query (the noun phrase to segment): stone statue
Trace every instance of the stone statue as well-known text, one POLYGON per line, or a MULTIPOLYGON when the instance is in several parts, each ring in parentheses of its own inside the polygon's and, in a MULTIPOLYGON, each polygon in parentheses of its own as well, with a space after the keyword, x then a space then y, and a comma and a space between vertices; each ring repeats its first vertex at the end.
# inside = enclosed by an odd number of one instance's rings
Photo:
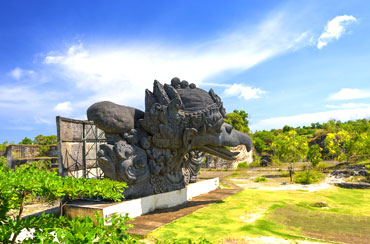
POLYGON ((204 152, 230 160, 239 153, 231 152, 225 147, 232 147, 245 144, 249 152, 253 143, 248 135, 233 129, 231 125, 224 122, 226 115, 221 98, 211 90, 207 92, 186 81, 182 81, 178 78, 173 78, 170 85, 154 81, 153 92, 145 90, 145 112, 130 107, 118 105, 107 101, 97 103, 90 106, 87 112, 88 119, 94 121, 95 125, 106 133, 107 144, 101 145, 98 154, 98 162, 106 177, 115 180, 127 182, 129 187, 124 193, 125 198, 135 198, 182 189, 188 184, 197 180, 197 175, 204 158, 204 152))

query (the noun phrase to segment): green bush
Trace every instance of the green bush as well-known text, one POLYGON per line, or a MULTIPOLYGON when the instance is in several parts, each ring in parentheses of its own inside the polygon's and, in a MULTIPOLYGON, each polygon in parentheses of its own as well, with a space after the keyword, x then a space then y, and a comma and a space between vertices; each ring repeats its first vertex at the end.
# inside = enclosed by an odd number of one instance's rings
POLYGON ((241 162, 237 165, 237 169, 242 169, 249 168, 249 164, 248 163, 244 161, 245 162, 241 162))
POLYGON ((365 168, 369 170, 368 172, 367 170, 368 175, 367 173, 366 180, 368 182, 370 182, 370 165, 365 165, 365 168))
POLYGON ((328 168, 329 167, 330 167, 328 164, 321 162, 317 164, 315 168, 316 170, 321 171, 322 171, 328 168))
POLYGON ((248 166, 252 168, 255 167, 260 167, 260 161, 254 161, 248 166))
POLYGON ((253 161, 250 165, 249 163, 249 167, 260 167, 261 165, 260 166, 261 161, 261 157, 259 156, 254 152, 253 155, 253 161))
POLYGON ((324 179, 324 174, 321 173, 317 171, 311 170, 306 170, 302 172, 296 174, 295 179, 295 183, 305 184, 309 184, 314 183, 320 181, 323 177, 324 179))
POLYGON ((92 243, 95 239, 99 243, 135 243, 136 241, 129 236, 126 231, 130 226, 126 224, 128 217, 114 216, 110 219, 113 225, 107 226, 103 225, 105 220, 96 215, 97 222, 95 225, 90 217, 69 219, 63 216, 46 215, 23 218, 23 212, 25 204, 36 198, 44 199, 49 201, 58 200, 66 196, 71 200, 80 198, 83 196, 100 196, 103 198, 118 201, 123 197, 122 193, 127 186, 125 182, 117 182, 105 179, 103 180, 92 180, 88 179, 67 177, 63 178, 57 175, 56 171, 47 170, 47 167, 40 162, 22 165, 13 170, 8 167, 6 159, 3 157, 0 158, 0 243, 15 243, 17 237, 23 229, 34 230, 34 236, 28 239, 23 241, 23 243, 52 243, 55 238, 61 243, 92 243), (15 210, 15 217, 10 217, 9 210, 15 210), (55 230, 56 236, 49 234, 55 230))
POLYGON ((267 180, 267 178, 262 176, 263 177, 257 177, 255 181, 256 182, 266 182, 267 180))

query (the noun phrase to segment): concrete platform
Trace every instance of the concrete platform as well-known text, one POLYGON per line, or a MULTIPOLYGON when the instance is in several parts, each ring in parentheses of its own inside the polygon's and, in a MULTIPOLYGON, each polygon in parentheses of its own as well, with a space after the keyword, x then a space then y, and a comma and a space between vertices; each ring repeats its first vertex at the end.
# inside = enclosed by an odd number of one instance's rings
POLYGON ((219 177, 211 179, 205 180, 191 184, 180 190, 145 197, 137 199, 118 202, 104 202, 82 201, 75 201, 65 205, 63 211, 66 216, 73 218, 79 216, 89 216, 94 219, 94 213, 97 211, 100 216, 106 218, 112 216, 114 213, 122 215, 128 214, 131 219, 159 209, 167 209, 182 204, 199 195, 213 191, 219 187, 219 177))

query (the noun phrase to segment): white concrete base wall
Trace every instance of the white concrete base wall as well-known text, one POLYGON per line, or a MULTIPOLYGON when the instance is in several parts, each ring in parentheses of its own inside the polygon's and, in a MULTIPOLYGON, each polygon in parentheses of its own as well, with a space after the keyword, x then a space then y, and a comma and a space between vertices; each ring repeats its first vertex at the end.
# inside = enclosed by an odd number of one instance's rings
POLYGON ((214 190, 218 188, 219 184, 219 178, 215 178, 191 184, 182 189, 170 192, 148 196, 143 198, 126 201, 108 207, 103 209, 103 216, 108 217, 115 213, 123 215, 128 214, 132 218, 139 216, 158 209, 168 208, 176 206, 180 204, 184 203, 194 197, 214 190))
POLYGON ((100 212, 100 216, 107 218, 113 215, 113 213, 124 215, 128 214, 129 217, 133 218, 158 209, 169 208, 184 203, 194 197, 217 189, 219 185, 219 178, 210 179, 191 184, 180 190, 159 194, 149 196, 138 199, 130 200, 117 203, 103 204, 91 204, 93 205, 85 204, 67 204, 64 210, 66 215, 73 217, 82 213, 98 211, 100 212))

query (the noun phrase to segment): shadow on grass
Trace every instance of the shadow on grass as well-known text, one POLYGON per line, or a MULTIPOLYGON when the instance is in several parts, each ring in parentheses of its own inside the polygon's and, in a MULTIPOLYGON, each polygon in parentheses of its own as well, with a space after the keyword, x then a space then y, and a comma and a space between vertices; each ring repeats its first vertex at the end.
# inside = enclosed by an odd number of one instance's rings
POLYGON ((197 206, 206 205, 217 203, 217 204, 224 203, 224 201, 222 200, 206 200, 202 201, 190 201, 183 204, 168 208, 164 209, 159 209, 152 212, 148 213, 142 216, 149 215, 151 215, 155 213, 164 213, 175 212, 181 209, 184 209, 193 207, 197 206))
POLYGON ((262 177, 271 178, 287 178, 281 175, 262 175, 262 177))

